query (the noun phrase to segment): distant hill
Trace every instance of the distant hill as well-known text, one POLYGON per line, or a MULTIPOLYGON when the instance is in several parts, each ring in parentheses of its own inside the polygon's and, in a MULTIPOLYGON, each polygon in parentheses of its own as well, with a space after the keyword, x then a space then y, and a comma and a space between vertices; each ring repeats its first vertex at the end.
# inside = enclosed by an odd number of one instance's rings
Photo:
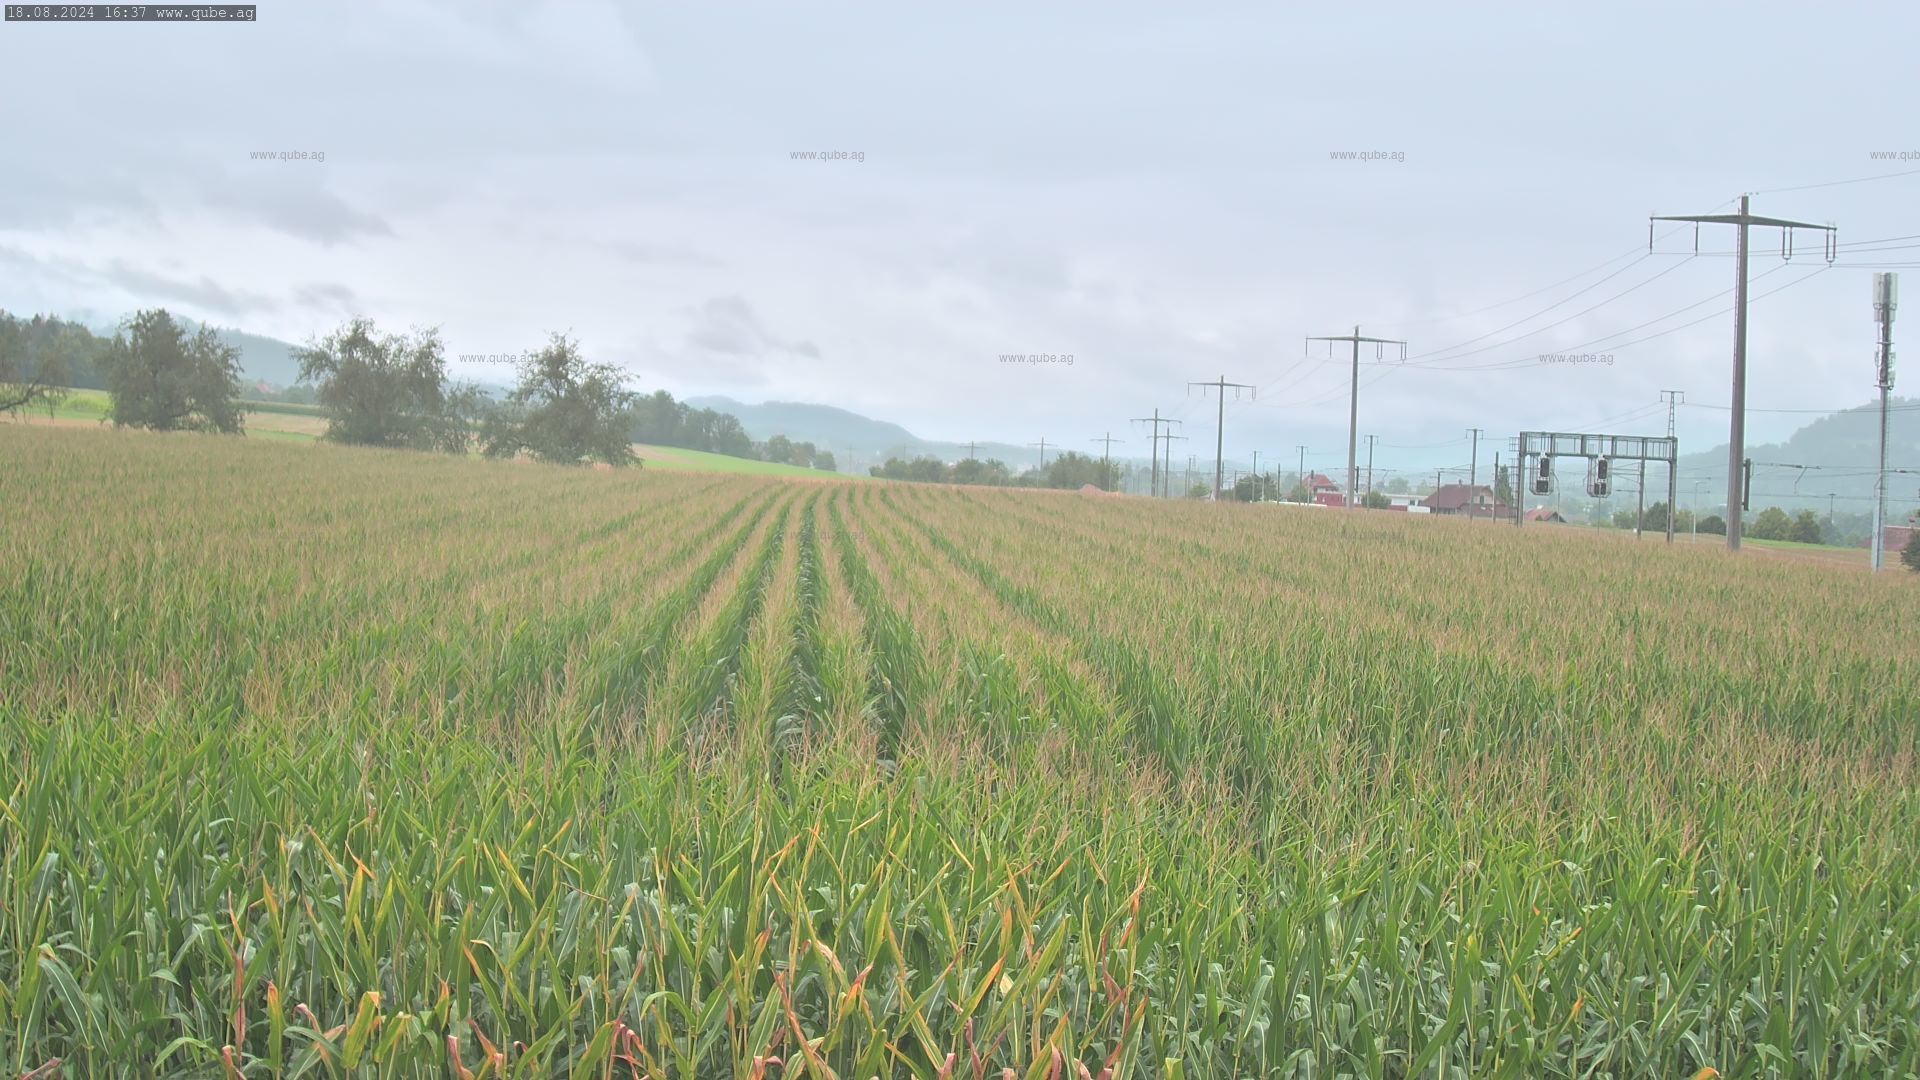
POLYGON ((231 329, 216 327, 216 333, 225 343, 240 349, 240 362, 243 374, 248 381, 262 382, 281 389, 295 385, 299 377, 299 364, 293 355, 294 345, 275 339, 231 329))
MULTIPOLYGON (((281 390, 298 382, 299 366, 293 355, 295 345, 273 338, 215 325, 215 331, 222 341, 239 349, 243 379, 247 382, 264 382, 281 390)), ((86 327, 100 337, 111 339, 121 330, 120 321, 86 309, 68 312, 65 318, 86 327)), ((198 329, 201 323, 188 317, 176 315, 176 321, 190 331, 198 329)))
MULTIPOLYGON (((1790 511, 1812 509, 1825 513, 1832 492, 1837 513, 1870 509, 1878 454, 1879 415, 1877 401, 1813 420, 1780 443, 1748 444, 1745 455, 1755 463, 1750 501, 1754 512, 1771 505, 1790 511)), ((1887 464, 1890 469, 1920 469, 1920 400, 1893 397, 1889 411, 1887 464)), ((1702 503, 1724 502, 1727 465, 1725 442, 1710 450, 1682 455, 1680 462, 1682 506, 1690 499, 1694 480, 1702 480, 1702 503)), ((1920 473, 1890 473, 1888 480, 1888 512, 1898 520, 1920 505, 1920 473)))
MULTIPOLYGON (((808 441, 839 454, 849 450, 858 453, 862 465, 889 456, 908 458, 924 455, 951 461, 967 457, 967 444, 922 439, 898 424, 877 420, 833 406, 791 402, 742 403, 722 395, 685 398, 688 405, 734 415, 753 439, 764 440, 778 433, 796 441, 808 441)), ((973 449, 981 459, 996 458, 1012 466, 1038 465, 1038 449, 983 441, 973 449)))

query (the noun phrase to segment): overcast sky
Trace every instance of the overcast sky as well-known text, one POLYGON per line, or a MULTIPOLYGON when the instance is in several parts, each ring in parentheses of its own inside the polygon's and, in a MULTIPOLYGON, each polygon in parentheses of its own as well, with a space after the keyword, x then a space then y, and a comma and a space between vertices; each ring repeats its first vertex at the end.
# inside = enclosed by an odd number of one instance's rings
MULTIPOLYGON (((1920 177, 1776 190, 1920 169, 1914 47, 1920 5, 1608 5, 263 3, 255 25, 0 25, 0 307, 111 320, 159 304, 219 324, 302 342, 358 313, 391 328, 438 326, 452 355, 537 348, 554 329, 632 372, 638 388, 842 405, 931 437, 1088 446, 1109 429, 1144 454, 1146 437, 1130 423, 1158 406, 1211 456, 1215 406, 1186 382, 1225 376, 1261 388, 1228 394, 1227 451, 1345 460, 1347 358, 1303 336, 1362 333, 1411 341, 1407 369, 1362 368, 1360 431, 1378 433, 1380 468, 1466 460, 1466 428, 1488 430, 1481 461, 1521 427, 1662 433, 1662 388, 1684 390, 1683 451, 1725 442, 1732 326, 1725 255, 1695 256, 1690 226, 1647 255, 1648 215, 1727 212, 1742 190, 1756 212, 1838 225, 1841 244, 1920 234, 1920 177), (1074 363, 1006 364, 1001 353, 1072 354, 1074 363), (1595 353, 1613 362, 1540 363, 1541 353, 1595 353), (794 152, 846 152, 846 159, 795 159, 794 152)), ((1914 238, 1823 272, 1818 233, 1782 269, 1777 230, 1756 231, 1750 403, 1757 408, 1848 407, 1872 396, 1870 262, 1911 261, 1914 238)), ((1782 437, 1809 416, 1757 412, 1755 439, 1782 437)), ((1732 229, 1703 231, 1706 252, 1731 249, 1732 229)))

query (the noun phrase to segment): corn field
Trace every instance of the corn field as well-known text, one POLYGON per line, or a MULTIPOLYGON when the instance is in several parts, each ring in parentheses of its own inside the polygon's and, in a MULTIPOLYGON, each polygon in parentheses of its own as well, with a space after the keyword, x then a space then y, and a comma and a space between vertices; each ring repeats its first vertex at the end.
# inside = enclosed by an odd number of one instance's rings
POLYGON ((1920 585, 1576 530, 1034 492, 581 470, 250 441, 0 425, 0 1076, 608 1077, 1340 1077, 1913 1076, 1920 1073, 1920 585))

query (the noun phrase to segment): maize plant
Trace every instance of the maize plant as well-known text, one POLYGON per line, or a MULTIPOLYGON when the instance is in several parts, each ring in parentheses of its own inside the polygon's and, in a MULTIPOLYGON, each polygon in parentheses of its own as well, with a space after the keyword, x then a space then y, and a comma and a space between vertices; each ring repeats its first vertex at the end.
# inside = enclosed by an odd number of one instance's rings
POLYGON ((1446 520, 980 489, 563 468, 280 443, 0 424, 0 1076, 866 1078, 1920 1076, 1920 583, 1570 530, 1515 531, 1446 520))

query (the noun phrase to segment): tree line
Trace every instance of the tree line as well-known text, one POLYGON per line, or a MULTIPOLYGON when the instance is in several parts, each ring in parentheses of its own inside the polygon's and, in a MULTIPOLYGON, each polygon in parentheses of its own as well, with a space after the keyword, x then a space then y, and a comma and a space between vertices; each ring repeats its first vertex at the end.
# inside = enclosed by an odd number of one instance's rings
MULTIPOLYGON (((318 404, 328 421, 324 439, 344 444, 573 463, 637 464, 632 442, 691 449, 828 470, 838 467, 832 453, 777 435, 757 445, 733 415, 689 406, 662 390, 644 395, 625 389, 625 374, 612 364, 589 362, 574 339, 560 333, 517 365, 515 386, 498 395, 450 376, 437 330, 387 334, 366 318, 355 318, 325 337, 293 351, 300 370, 298 391, 273 395, 318 404)), ((191 332, 163 308, 131 315, 112 338, 103 338, 80 325, 44 315, 22 319, 0 312, 0 412, 57 404, 69 388, 106 390, 111 399, 109 417, 116 426, 239 434, 245 417, 238 350, 205 325, 191 332)))
POLYGON ((882 464, 869 467, 870 476, 888 479, 978 486, 1073 489, 1089 485, 1105 490, 1114 490, 1125 469, 1108 461, 1069 450, 1057 456, 1043 467, 1016 473, 1004 462, 997 459, 968 458, 950 464, 930 456, 920 456, 910 459, 890 456, 882 464))

